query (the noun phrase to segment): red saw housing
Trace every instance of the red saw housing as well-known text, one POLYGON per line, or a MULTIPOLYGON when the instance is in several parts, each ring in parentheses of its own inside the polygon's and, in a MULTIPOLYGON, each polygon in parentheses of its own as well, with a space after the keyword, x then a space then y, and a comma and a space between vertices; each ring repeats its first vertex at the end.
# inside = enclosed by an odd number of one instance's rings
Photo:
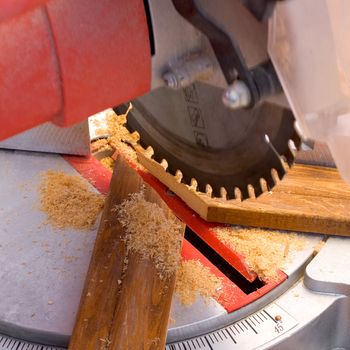
POLYGON ((127 101, 149 91, 151 76, 151 58, 148 29, 143 0, 54 0, 50 1, 38 0, 0 0, 0 126, 0 140, 50 120, 61 126, 67 126, 76 123, 101 110, 127 101))

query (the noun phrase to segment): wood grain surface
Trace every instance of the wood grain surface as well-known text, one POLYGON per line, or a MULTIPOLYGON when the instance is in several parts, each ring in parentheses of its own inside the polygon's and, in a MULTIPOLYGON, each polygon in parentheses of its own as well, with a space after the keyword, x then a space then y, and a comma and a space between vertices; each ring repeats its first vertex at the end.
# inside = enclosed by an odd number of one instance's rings
POLYGON ((132 193, 139 192, 144 185, 145 200, 159 204, 169 218, 173 215, 155 191, 145 184, 137 173, 120 156, 117 160, 110 187, 110 192, 107 199, 90 264, 71 341, 69 346, 69 350, 89 350, 114 349, 131 350, 164 349, 165 345, 171 302, 175 284, 175 274, 168 278, 162 280, 157 273, 154 264, 151 260, 140 259, 137 253, 131 251, 127 252, 125 238, 125 231, 117 219, 113 209, 132 193))
POLYGON ((278 183, 271 193, 265 193, 256 199, 252 198, 245 201, 213 199, 205 195, 190 190, 183 184, 176 182, 174 177, 164 171, 160 165, 145 155, 139 147, 138 152, 139 162, 147 168, 150 173, 156 177, 183 200, 186 204, 196 212, 205 220, 211 222, 234 224, 268 228, 320 233, 349 236, 350 232, 350 186, 341 179, 336 169, 323 167, 303 165, 296 165, 290 170, 283 180, 278 183))

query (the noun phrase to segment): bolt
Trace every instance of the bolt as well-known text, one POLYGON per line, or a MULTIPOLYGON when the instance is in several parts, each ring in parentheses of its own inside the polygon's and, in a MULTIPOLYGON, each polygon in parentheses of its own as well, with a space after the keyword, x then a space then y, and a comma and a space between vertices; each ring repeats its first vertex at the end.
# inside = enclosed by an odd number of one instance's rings
POLYGON ((235 109, 247 107, 250 103, 251 99, 251 97, 249 89, 246 84, 242 81, 240 80, 236 80, 235 82, 226 89, 222 98, 223 104, 232 109, 235 109))
POLYGON ((213 66, 211 60, 207 56, 203 54, 198 53, 186 57, 177 61, 171 64, 168 71, 164 73, 162 77, 166 86, 172 89, 176 90, 188 86, 197 80, 207 81, 211 79, 213 72, 213 66))

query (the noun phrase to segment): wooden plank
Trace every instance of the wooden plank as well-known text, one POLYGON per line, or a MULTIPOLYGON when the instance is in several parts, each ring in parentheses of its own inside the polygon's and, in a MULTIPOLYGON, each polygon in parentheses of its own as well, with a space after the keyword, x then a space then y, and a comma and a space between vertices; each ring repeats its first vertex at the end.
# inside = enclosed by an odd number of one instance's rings
POLYGON ((139 161, 150 173, 156 177, 183 200, 186 204, 196 212, 205 220, 211 222, 234 224, 268 228, 349 236, 350 232, 350 186, 341 179, 336 169, 315 166, 295 165, 283 180, 274 188, 272 193, 265 193, 257 199, 249 199, 243 202, 232 200, 228 201, 210 198, 205 195, 190 190, 183 184, 176 182, 174 177, 164 171, 160 165, 148 157, 139 147, 138 156, 139 161))
POLYGON ((86 350, 115 349, 164 349, 165 345, 171 302, 175 284, 175 273, 166 279, 161 279, 157 273, 154 264, 151 260, 141 260, 137 253, 128 251, 125 240, 125 231, 117 219, 113 209, 132 193, 139 192, 144 185, 144 195, 146 200, 159 204, 164 210, 167 217, 174 216, 155 191, 145 184, 136 171, 131 168, 120 156, 117 161, 110 186, 110 192, 107 199, 81 299, 78 315, 69 347, 72 350, 82 349, 86 350))

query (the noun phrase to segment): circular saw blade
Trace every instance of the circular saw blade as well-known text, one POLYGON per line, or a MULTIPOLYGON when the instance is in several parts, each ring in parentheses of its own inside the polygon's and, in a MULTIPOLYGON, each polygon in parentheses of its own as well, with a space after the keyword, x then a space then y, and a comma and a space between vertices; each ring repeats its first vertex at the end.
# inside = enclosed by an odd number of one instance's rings
POLYGON ((294 156, 288 140, 292 140, 298 149, 300 143, 300 139, 294 128, 294 117, 289 110, 267 103, 260 104, 253 109, 243 109, 235 111, 227 108, 221 102, 222 90, 218 88, 202 83, 196 83, 179 91, 174 91, 167 88, 161 88, 133 101, 133 108, 128 117, 127 127, 131 131, 137 131, 140 135, 140 144, 145 148, 151 146, 154 152, 153 159, 160 163, 164 158, 168 163, 167 171, 174 176, 179 169, 182 174, 182 182, 189 185, 194 178, 198 185, 197 190, 205 193, 208 185, 212 188, 212 196, 221 197, 225 188, 227 199, 237 198, 237 189, 239 189, 241 200, 250 197, 249 186, 253 187, 256 197, 260 195, 264 189, 270 190, 275 184, 273 168, 281 180, 285 174, 285 169, 282 158, 290 165, 294 162, 294 156), (261 179, 266 180, 266 186, 263 185, 261 179))

